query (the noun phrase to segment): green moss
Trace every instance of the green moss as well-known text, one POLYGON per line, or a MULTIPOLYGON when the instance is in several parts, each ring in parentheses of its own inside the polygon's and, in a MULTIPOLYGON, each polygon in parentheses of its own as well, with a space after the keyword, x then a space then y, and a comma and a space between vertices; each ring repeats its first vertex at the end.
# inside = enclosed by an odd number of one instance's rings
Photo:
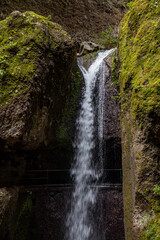
POLYGON ((153 213, 152 216, 148 217, 146 226, 141 235, 141 240, 160 240, 160 198, 159 200, 160 192, 160 187, 157 185, 155 185, 154 190, 153 188, 154 193, 157 197, 157 199, 151 201, 152 209, 153 213))
POLYGON ((9 17, 4 20, 0 22, 0 103, 1 105, 10 103, 13 98, 18 96, 26 92, 30 87, 31 81, 36 75, 38 68, 38 62, 42 53, 47 52, 54 52, 60 44, 66 40, 70 40, 70 38, 60 25, 50 22, 47 18, 38 15, 32 12, 26 12, 23 14, 19 12, 13 12, 9 17))
POLYGON ((156 185, 155 185, 153 190, 155 194, 160 195, 160 186, 156 185))
POLYGON ((126 111, 129 107, 133 113, 135 117, 142 120, 145 115, 152 111, 156 111, 160 106, 160 58, 159 59, 160 51, 160 42, 159 38, 160 34, 160 2, 153 0, 136 0, 130 3, 130 9, 124 18, 121 24, 120 37, 119 50, 120 54, 121 66, 120 83, 121 87, 122 109, 126 111))

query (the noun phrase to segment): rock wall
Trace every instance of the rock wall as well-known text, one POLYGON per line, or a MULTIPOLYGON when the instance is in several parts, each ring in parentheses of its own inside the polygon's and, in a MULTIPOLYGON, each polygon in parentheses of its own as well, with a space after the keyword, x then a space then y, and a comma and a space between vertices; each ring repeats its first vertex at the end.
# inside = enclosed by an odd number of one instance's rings
POLYGON ((160 115, 160 91, 159 93, 160 85, 160 62, 159 58, 160 50, 160 44, 159 40, 160 30, 160 20, 159 22, 160 8, 159 1, 135 0, 129 4, 130 8, 128 12, 121 22, 119 51, 121 63, 120 83, 121 89, 121 114, 122 136, 123 181, 124 209, 126 240, 133 240, 141 239, 146 240, 160 238, 160 217, 159 215, 160 203, 158 195, 155 189, 155 185, 160 185, 160 133, 160 125, 159 121, 160 115))
MULTIPOLYGON (((28 235, 24 234, 27 227, 27 222, 24 221, 25 217, 22 213, 23 218, 21 218, 17 227, 17 231, 19 228, 19 238, 15 230, 14 236, 14 240, 52 240, 67 239, 66 218, 68 210, 71 204, 70 199, 71 201, 72 188, 66 187, 60 187, 52 187, 40 189, 32 189, 32 194, 30 198, 32 203, 32 217, 28 218, 28 224, 29 226, 28 235)), ((100 189, 97 197, 98 201, 95 207, 94 218, 95 229, 94 230, 94 235, 92 238, 98 239, 115 240, 124 240, 123 215, 123 204, 122 189, 117 187, 118 188, 106 188, 100 189)), ((22 191, 19 195, 24 199, 22 191)), ((10 240, 11 238, 6 239, 10 240)), ((26 207, 26 200, 25 205, 26 207)))
POLYGON ((104 168, 109 169, 121 169, 122 167, 122 161, 121 142, 121 138, 120 115, 120 106, 118 98, 119 93, 119 89, 117 85, 114 80, 114 75, 116 70, 117 74, 118 74, 118 65, 114 68, 115 63, 114 62, 117 58, 117 52, 116 48, 115 50, 111 55, 106 61, 106 63, 109 68, 109 73, 107 77, 106 78, 105 85, 105 89, 104 110, 104 121, 103 125, 104 129, 104 134, 103 138, 104 146, 104 157, 105 159, 104 168))
POLYGON ((10 239, 14 231, 14 226, 15 228, 14 221, 14 216, 17 202, 18 196, 18 188, 10 188, 12 189, 1 188, 0 191, 0 239, 10 239))
POLYGON ((1 90, 0 101, 0 149, 1 153, 0 168, 0 185, 12 183, 16 183, 26 167, 33 168, 49 168, 50 164, 54 169, 57 162, 65 167, 64 159, 70 159, 71 143, 73 135, 73 118, 75 117, 76 99, 77 98, 80 84, 80 75, 76 67, 76 54, 75 45, 70 36, 57 24, 51 22, 47 19, 32 12, 21 13, 16 11, 11 14, 8 18, 0 22, 0 49, 1 53, 0 72, 0 86, 1 90))
POLYGON ((16 187, 11 187, 13 188, 1 188, 0 191, 0 239, 5 240, 28 240, 33 233, 33 229, 31 228, 32 216, 32 200, 31 195, 29 191, 21 191, 20 188, 16 187))
POLYGON ((46 17, 50 14, 52 21, 53 21, 62 25, 64 29, 72 35, 72 37, 76 38, 78 41, 82 39, 85 40, 91 40, 91 37, 95 38, 95 34, 105 30, 105 29, 110 27, 114 28, 117 27, 126 9, 124 5, 121 0, 69 0, 62 1, 60 0, 55 1, 53 0, 46 0, 45 2, 42 0, 34 1, 36 0, 14 0, 16 1, 8 0, 4 0, 0 2, 1 19, 5 17, 13 11, 18 10, 23 12, 26 11, 33 11, 37 13, 46 17))

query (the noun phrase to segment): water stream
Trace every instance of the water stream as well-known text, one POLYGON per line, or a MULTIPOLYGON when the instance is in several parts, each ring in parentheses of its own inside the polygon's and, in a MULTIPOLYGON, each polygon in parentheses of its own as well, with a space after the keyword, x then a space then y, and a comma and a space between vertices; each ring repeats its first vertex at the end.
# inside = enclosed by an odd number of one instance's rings
POLYGON ((75 151, 74 162, 71 171, 71 175, 74 181, 75 186, 74 190, 72 194, 71 205, 71 209, 68 215, 66 223, 68 231, 67 240, 102 240, 102 237, 97 238, 95 233, 96 229, 93 213, 94 207, 96 203, 97 194, 98 188, 94 187, 102 175, 103 171, 103 148, 102 150, 103 142, 103 113, 104 91, 104 84, 106 75, 108 70, 106 65, 103 60, 114 50, 112 49, 107 51, 99 53, 98 57, 96 59, 91 65, 87 71, 82 65, 80 60, 78 60, 78 65, 82 72, 84 77, 85 83, 79 115, 76 121, 76 134, 74 144, 75 151), (95 95, 95 89, 98 83, 98 94, 95 95), (95 161, 95 149, 96 149, 98 160, 95 161))

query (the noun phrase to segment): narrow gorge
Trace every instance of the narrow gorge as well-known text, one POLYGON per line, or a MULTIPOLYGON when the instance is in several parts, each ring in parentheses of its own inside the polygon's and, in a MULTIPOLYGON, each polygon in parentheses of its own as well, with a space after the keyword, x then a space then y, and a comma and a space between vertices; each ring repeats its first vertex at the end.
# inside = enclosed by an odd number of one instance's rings
POLYGON ((5 0, 0 3, 0 240, 156 240, 160 240, 160 60, 160 0, 101 0, 77 0, 58 1, 50 0, 44 1, 24 0, 5 0))

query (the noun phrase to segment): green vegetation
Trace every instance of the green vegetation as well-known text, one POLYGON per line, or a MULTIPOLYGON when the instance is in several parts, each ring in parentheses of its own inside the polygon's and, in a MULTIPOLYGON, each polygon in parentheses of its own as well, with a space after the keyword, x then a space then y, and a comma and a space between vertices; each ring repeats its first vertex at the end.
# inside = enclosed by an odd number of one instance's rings
POLYGON ((140 239, 145 240, 160 240, 160 214, 156 216, 153 219, 149 220, 147 225, 146 229, 142 235, 142 238, 140 239))
POLYGON ((123 4, 128 6, 129 2, 131 2, 131 0, 122 0, 122 2, 123 4))
POLYGON ((117 39, 114 35, 113 33, 113 29, 111 27, 108 29, 105 30, 107 31, 103 31, 100 33, 99 34, 97 38, 97 42, 100 43, 98 44, 103 46, 107 49, 110 49, 116 47, 117 45, 117 39))
MULTIPOLYGON (((139 131, 138 127, 143 128, 146 117, 154 113, 157 114, 160 108, 160 52, 160 0, 135 0, 128 3, 129 10, 123 19, 120 28, 119 53, 121 65, 121 69, 119 79, 121 103, 122 115, 121 114, 122 124, 122 131, 124 135, 123 140, 123 156, 124 168, 129 169, 130 166, 127 160, 131 157, 135 162, 136 166, 133 171, 135 171, 136 204, 141 208, 141 204, 144 200, 144 205, 148 214, 144 222, 144 228, 141 236, 137 236, 137 239, 146 240, 160 240, 160 190, 158 185, 153 187, 155 179, 150 171, 155 168, 155 162, 154 153, 156 157, 158 152, 148 154, 148 150, 150 147, 154 151, 154 145, 147 132, 154 124, 150 126, 148 121, 144 127, 149 127, 145 133, 141 132, 143 139, 137 135, 139 131), (143 150, 136 153, 138 148, 134 147, 140 144, 139 139, 142 139, 143 150), (149 147, 145 147, 146 141, 149 147), (131 155, 135 150, 135 156, 131 155), (148 170, 148 175, 146 174, 148 170)), ((125 182, 128 186, 124 191, 124 204, 127 221, 126 225, 129 230, 127 234, 131 234, 133 226, 132 222, 133 216, 130 210, 133 206, 133 194, 129 180, 127 182, 127 176, 124 176, 125 182), (128 206, 131 206, 129 210, 128 206)), ((131 180, 133 178, 129 176, 131 180)), ((159 184, 158 178, 157 183, 159 184)))
POLYGON ((160 186, 156 185, 155 185, 153 190, 155 194, 160 195, 160 186))
POLYGON ((0 22, 0 105, 9 104, 14 98, 26 93, 30 86, 32 80, 36 75, 38 68, 38 62, 40 58, 42 53, 50 53, 50 57, 57 47, 66 39, 70 39, 66 32, 62 30, 61 26, 57 24, 53 23, 48 20, 50 17, 46 18, 38 15, 32 12, 26 12, 23 14, 19 12, 13 12, 9 17, 4 20, 0 22))
POLYGON ((129 107, 136 118, 137 119, 143 120, 144 116, 150 112, 155 111, 160 108, 160 70, 159 72, 160 64, 160 37, 160 1, 150 0, 136 0, 129 3, 130 9, 124 18, 121 24, 119 49, 121 64, 121 70, 120 79, 121 91, 122 107, 123 111, 128 111, 129 107))
POLYGON ((147 218, 147 223, 146 227, 142 233, 142 240, 160 240, 160 186, 156 185, 155 185, 153 189, 154 193, 155 194, 157 198, 156 200, 152 200, 152 212, 153 210, 152 216, 151 216, 147 218))

